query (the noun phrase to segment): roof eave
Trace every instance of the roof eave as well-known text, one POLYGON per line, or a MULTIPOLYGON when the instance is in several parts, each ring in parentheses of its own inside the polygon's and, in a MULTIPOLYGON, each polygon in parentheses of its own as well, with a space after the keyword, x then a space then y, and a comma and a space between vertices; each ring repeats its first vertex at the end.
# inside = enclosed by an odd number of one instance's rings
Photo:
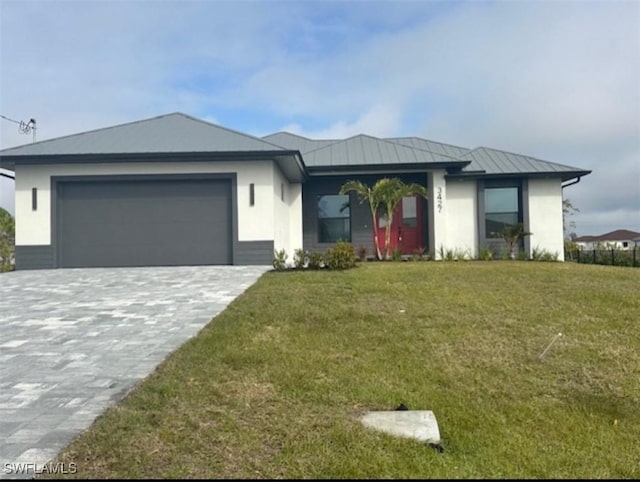
POLYGON ((524 177, 541 179, 542 178, 560 178, 564 182, 573 179, 582 177, 591 173, 593 171, 576 171, 562 172, 558 171, 540 172, 490 173, 483 171, 468 171, 470 172, 451 173, 446 176, 448 178, 520 178, 524 177))
POLYGON ((276 150, 272 151, 229 151, 175 152, 118 153, 102 154, 85 153, 81 154, 33 155, 0 155, 0 168, 15 171, 16 165, 81 164, 137 162, 160 162, 215 161, 272 160, 277 163, 290 181, 295 182, 303 182, 306 177, 305 167, 301 157, 299 151, 276 150))
POLYGON ((375 164, 341 165, 319 166, 306 166, 310 176, 353 174, 369 174, 411 172, 426 172, 438 169, 461 168, 469 164, 469 161, 454 161, 450 162, 421 163, 375 164))

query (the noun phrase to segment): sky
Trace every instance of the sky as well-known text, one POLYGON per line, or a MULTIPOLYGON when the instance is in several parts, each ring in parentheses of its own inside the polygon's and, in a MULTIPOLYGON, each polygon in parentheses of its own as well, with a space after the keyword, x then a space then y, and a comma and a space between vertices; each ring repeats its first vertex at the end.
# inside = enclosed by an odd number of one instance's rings
MULTIPOLYGON (((564 189, 564 197, 580 210, 570 217, 577 235, 600 234, 617 229, 640 231, 640 0, 562 1, 321 1, 210 1, 110 0, 59 1, 0 0, 0 114, 15 120, 37 119, 37 141, 180 111, 257 137, 283 130, 311 137, 342 138, 362 133, 383 137, 415 136, 466 147, 487 146, 593 171, 578 183, 564 189)), ((33 136, 20 133, 16 124, 0 118, 0 149, 30 143, 33 136)), ((0 176, 0 205, 13 212, 13 183, 0 176)))

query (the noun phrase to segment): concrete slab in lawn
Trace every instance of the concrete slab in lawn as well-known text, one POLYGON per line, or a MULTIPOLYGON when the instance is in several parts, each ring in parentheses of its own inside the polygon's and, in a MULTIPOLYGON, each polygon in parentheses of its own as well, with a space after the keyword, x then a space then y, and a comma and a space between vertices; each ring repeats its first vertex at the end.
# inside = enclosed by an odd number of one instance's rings
POLYGON ((375 411, 369 412, 362 417, 361 421, 365 426, 397 436, 416 439, 426 443, 436 444, 440 444, 440 435, 438 425, 435 416, 431 410, 398 410, 396 411, 375 411))

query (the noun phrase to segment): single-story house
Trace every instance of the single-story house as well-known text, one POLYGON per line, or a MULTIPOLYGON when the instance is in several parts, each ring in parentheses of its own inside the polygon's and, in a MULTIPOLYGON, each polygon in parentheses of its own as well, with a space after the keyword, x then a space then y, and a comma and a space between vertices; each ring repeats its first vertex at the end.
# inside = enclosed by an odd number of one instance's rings
POLYGON ((624 229, 620 229, 600 235, 586 235, 578 237, 573 240, 581 249, 589 250, 596 249, 612 249, 628 250, 640 245, 640 233, 624 229))
POLYGON ((374 253, 372 222, 368 205, 360 203, 356 194, 339 195, 340 188, 347 180, 359 180, 371 185, 381 177, 398 177, 407 182, 417 182, 428 188, 428 198, 404 198, 392 222, 393 247, 408 255, 423 248, 437 258, 450 249, 475 257, 483 246, 499 246, 503 227, 521 221, 531 233, 522 247, 529 253, 536 248, 563 256, 562 189, 577 182, 590 171, 486 147, 470 149, 415 137, 379 138, 362 134, 345 139, 310 139, 283 131, 259 138, 178 113, 174 113, 130 123, 0 150, 0 167, 15 171, 16 269, 83 267, 223 264, 271 264, 275 250, 285 249, 291 258, 295 249, 324 250, 341 239, 366 248, 370 255, 374 253))

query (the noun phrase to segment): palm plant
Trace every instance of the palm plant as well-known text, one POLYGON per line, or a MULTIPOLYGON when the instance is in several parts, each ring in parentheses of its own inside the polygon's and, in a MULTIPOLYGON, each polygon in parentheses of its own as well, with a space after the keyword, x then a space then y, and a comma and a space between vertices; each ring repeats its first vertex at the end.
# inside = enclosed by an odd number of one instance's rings
POLYGON ((406 184, 398 178, 386 179, 379 180, 376 184, 381 183, 382 204, 386 211, 387 222, 385 232, 385 258, 388 259, 392 256, 391 241, 391 227, 393 220, 393 215, 398 205, 404 197, 409 197, 419 195, 426 198, 427 192, 425 187, 416 183, 406 184))
POLYGON ((522 240, 527 236, 531 235, 532 233, 525 230, 523 223, 517 223, 515 224, 506 226, 503 231, 503 238, 507 244, 508 251, 511 258, 515 259, 516 255, 515 253, 515 249, 522 240))
POLYGON ((345 194, 352 191, 356 192, 360 198, 361 202, 368 202, 370 207, 373 221, 374 241, 378 259, 383 259, 378 236, 378 227, 377 214, 381 211, 385 212, 387 220, 385 230, 385 252, 384 259, 388 259, 392 257, 391 240, 391 227, 393 219, 393 214, 398 205, 404 197, 419 195, 426 197, 427 191, 425 187, 415 183, 406 184, 401 180, 397 178, 381 178, 371 188, 359 181, 349 181, 341 187, 340 194, 345 194))
POLYGON ((359 197, 361 203, 368 203, 371 211, 372 217, 374 237, 374 241, 377 259, 382 259, 381 251, 378 236, 377 214, 382 200, 379 189, 373 189, 360 181, 349 181, 341 187, 339 193, 343 195, 354 191, 359 197))

